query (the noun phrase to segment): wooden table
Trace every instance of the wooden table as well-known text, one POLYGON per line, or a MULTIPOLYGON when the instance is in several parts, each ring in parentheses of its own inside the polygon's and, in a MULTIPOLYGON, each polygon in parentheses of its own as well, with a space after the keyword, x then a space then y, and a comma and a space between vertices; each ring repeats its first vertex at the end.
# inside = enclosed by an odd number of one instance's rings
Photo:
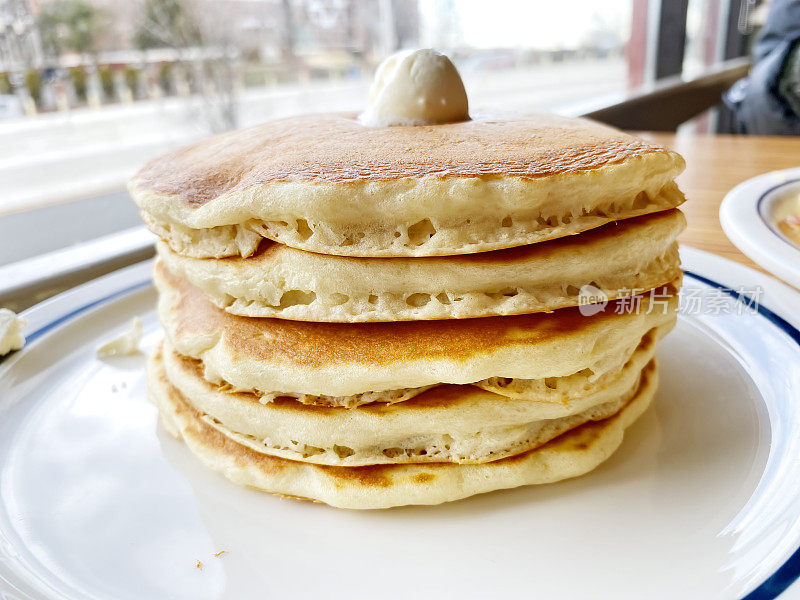
POLYGON ((688 225, 680 239, 681 243, 714 253, 763 271, 737 249, 726 237, 719 222, 719 207, 726 193, 738 184, 752 177, 770 171, 800 166, 800 138, 768 136, 707 135, 682 132, 678 134, 646 133, 638 135, 654 140, 677 151, 685 158, 687 165, 685 172, 677 179, 688 200, 681 208, 686 214, 688 225))

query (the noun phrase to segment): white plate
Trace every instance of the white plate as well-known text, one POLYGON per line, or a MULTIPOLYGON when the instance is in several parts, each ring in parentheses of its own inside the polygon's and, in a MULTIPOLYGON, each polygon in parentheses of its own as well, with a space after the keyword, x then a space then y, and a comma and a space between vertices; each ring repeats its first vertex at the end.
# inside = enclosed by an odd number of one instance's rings
MULTIPOLYGON (((628 433, 621 449, 605 464, 588 476, 551 485, 499 492, 436 507, 415 507, 360 513, 279 498, 238 487, 200 465, 185 447, 157 427, 155 409, 146 401, 142 356, 98 360, 93 348, 141 315, 147 329, 143 346, 150 348, 159 338, 148 264, 132 267, 57 297, 28 311, 30 344, 0 365, 0 599, 114 599, 389 598, 642 598, 761 598, 773 598, 796 579, 800 570, 800 341, 799 294, 761 274, 705 253, 684 251, 686 269, 685 313, 661 347, 662 382, 655 404, 628 433), (762 289, 759 312, 752 313, 720 287, 762 289), (704 314, 693 314, 693 297, 704 297, 704 314)), ((800 587, 795 583, 781 597, 800 598, 800 587)))
POLYGON ((730 240, 746 255, 763 268, 800 289, 800 249, 777 230, 770 217, 775 204, 791 194, 800 195, 800 168, 770 172, 745 181, 737 186, 726 195, 720 207, 720 219, 723 229, 730 240))

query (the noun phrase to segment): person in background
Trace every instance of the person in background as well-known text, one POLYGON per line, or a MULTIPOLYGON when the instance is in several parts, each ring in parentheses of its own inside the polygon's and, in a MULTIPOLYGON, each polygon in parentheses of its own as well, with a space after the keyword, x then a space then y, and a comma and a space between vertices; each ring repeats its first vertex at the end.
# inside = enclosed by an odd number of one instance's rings
POLYGON ((800 135, 800 0, 772 0, 766 22, 753 48, 753 65, 747 78, 739 80, 725 95, 725 103, 734 112, 734 128, 736 133, 771 135, 800 135))

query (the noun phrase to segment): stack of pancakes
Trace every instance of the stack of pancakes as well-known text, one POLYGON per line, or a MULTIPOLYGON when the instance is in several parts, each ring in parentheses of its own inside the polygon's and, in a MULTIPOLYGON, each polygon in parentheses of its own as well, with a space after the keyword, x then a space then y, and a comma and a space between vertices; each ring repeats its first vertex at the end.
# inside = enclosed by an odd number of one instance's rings
POLYGON ((155 276, 166 339, 149 361, 149 387, 166 428, 184 441, 203 462, 240 484, 347 508, 381 508, 409 504, 435 504, 493 490, 570 478, 594 469, 620 445, 624 430, 645 410, 657 387, 656 344, 675 324, 681 274, 676 239, 686 223, 676 207, 685 200, 674 181, 684 162, 673 152, 593 122, 541 115, 512 119, 482 119, 432 126, 364 127, 351 115, 316 115, 279 120, 214 138, 150 162, 131 182, 130 190, 150 228, 160 237, 155 276))

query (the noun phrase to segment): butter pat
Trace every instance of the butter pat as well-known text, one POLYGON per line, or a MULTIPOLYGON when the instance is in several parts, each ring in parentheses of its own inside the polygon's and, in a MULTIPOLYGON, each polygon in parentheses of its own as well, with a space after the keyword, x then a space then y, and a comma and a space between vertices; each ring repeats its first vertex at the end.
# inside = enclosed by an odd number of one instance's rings
POLYGON ((6 355, 12 351, 21 349, 24 345, 25 341, 22 330, 26 324, 25 320, 9 309, 2 308, 0 311, 0 356, 6 355))
POLYGON ((143 332, 143 328, 141 320, 136 316, 132 321, 130 329, 122 333, 116 337, 103 344, 96 349, 96 356, 101 357, 132 355, 139 353, 139 344, 141 340, 143 332))
POLYGON ((419 49, 396 53, 386 58, 379 66, 369 94, 368 107, 359 117, 361 124, 369 126, 423 125, 447 123, 469 120, 467 95, 461 78, 455 66, 449 58, 431 49, 419 49))

